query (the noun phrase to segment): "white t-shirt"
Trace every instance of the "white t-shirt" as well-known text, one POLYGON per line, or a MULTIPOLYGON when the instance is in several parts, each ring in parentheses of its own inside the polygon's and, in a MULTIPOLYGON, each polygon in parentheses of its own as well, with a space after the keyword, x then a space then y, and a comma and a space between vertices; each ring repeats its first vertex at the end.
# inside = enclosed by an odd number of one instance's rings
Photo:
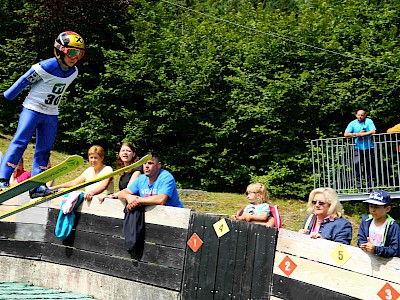
POLYGON ((385 231, 387 224, 388 220, 386 219, 385 223, 380 226, 376 226, 375 222, 373 219, 372 221, 369 228, 369 234, 370 242, 375 246, 384 246, 384 237, 385 231))

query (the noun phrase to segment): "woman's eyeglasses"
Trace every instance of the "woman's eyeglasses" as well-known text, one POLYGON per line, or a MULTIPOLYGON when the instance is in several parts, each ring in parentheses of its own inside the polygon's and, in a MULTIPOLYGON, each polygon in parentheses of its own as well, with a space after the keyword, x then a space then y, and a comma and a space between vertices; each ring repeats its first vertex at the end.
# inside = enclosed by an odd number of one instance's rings
POLYGON ((323 206, 328 202, 318 201, 312 201, 312 203, 311 201, 312 205, 317 205, 317 204, 321 206, 323 206))

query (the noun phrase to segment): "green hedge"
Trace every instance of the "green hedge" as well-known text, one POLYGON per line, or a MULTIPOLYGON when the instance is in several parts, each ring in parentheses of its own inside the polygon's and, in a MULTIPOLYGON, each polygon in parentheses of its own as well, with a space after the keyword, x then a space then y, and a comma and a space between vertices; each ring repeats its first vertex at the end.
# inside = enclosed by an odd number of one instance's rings
MULTIPOLYGON (((399 122, 399 56, 398 33, 400 8, 397 1, 250 1, 175 1, 176 5, 161 1, 92 1, 90 5, 84 0, 68 1, 24 1, 2 1, 0 32, 3 42, 0 46, 0 90, 4 90, 34 63, 52 55, 52 41, 59 32, 68 29, 81 33, 88 45, 87 54, 79 66, 80 75, 61 103, 60 124, 55 148, 84 155, 91 144, 99 143, 108 151, 108 163, 114 163, 115 154, 123 140, 134 141, 141 156, 150 149, 158 151, 164 157, 165 167, 171 170, 182 188, 193 188, 211 191, 241 192, 250 181, 261 179, 268 185, 273 197, 305 197, 312 188, 311 153, 309 147, 311 139, 342 136, 343 130, 359 108, 366 109, 381 132, 399 122)), ((13 103, 1 103, 0 130, 10 133, 14 131, 22 95, 13 103)))

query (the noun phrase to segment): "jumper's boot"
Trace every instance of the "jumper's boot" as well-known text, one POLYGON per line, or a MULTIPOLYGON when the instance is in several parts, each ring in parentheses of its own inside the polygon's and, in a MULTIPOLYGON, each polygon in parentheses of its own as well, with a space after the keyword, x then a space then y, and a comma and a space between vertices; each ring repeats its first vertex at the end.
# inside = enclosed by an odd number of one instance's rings
POLYGON ((8 180, 1 178, 0 181, 0 191, 5 189, 9 188, 9 184, 8 180))
POLYGON ((54 193, 56 191, 54 190, 49 188, 45 185, 42 185, 38 187, 30 190, 29 191, 30 198, 34 198, 43 197, 54 193))

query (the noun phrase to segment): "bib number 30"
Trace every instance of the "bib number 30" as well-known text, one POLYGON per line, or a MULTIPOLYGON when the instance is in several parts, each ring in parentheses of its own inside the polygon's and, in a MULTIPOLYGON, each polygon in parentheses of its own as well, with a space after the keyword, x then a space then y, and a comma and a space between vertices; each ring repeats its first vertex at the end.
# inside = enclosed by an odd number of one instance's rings
POLYGON ((45 99, 45 103, 49 105, 58 105, 60 101, 61 97, 61 95, 55 96, 57 95, 50 94, 48 96, 47 94, 47 99, 45 99))

